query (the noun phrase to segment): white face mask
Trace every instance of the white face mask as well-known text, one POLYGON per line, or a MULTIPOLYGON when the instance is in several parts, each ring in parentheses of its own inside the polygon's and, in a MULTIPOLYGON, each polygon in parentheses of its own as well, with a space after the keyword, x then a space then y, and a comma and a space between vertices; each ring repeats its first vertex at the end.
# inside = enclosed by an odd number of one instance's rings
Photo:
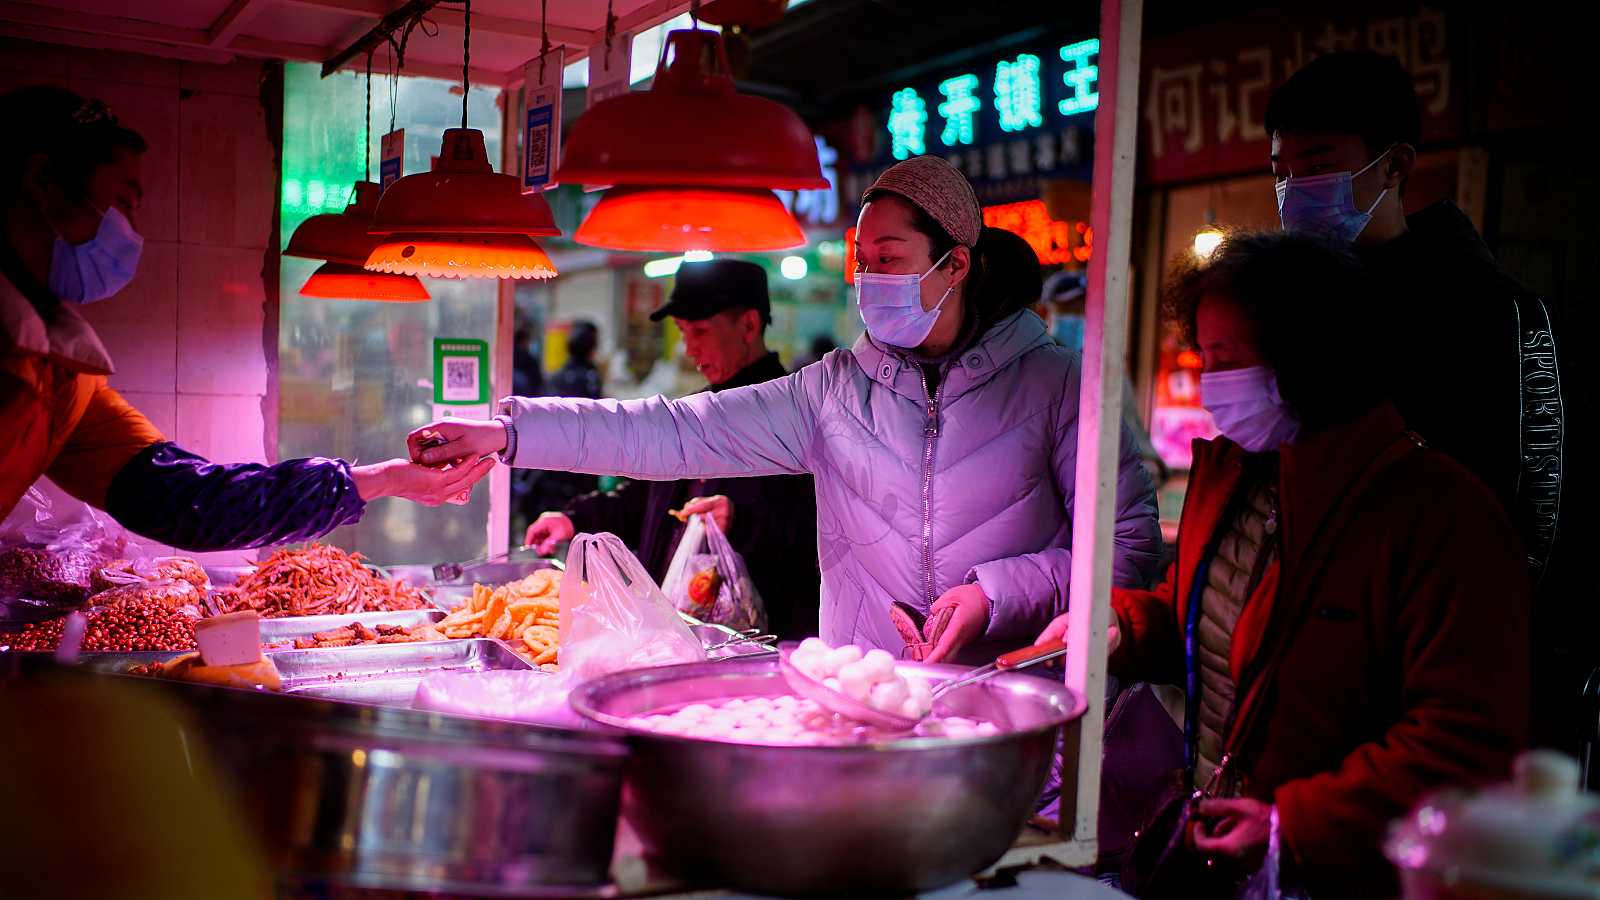
POLYGON ((1293 442, 1300 432, 1300 422, 1287 408, 1279 393, 1274 372, 1266 365, 1219 372, 1203 373, 1200 382, 1202 404, 1211 415, 1221 433, 1251 453, 1277 450, 1281 445, 1293 442))
POLYGON ((71 245, 58 235, 55 239, 47 286, 52 293, 63 301, 78 304, 88 304, 109 298, 125 287, 135 276, 144 240, 120 211, 113 206, 103 214, 95 237, 83 244, 71 245))
POLYGON ((955 287, 953 283, 933 309, 922 309, 920 283, 947 259, 953 249, 949 250, 928 270, 920 276, 913 274, 882 274, 859 272, 855 277, 858 308, 868 334, 880 343, 908 349, 918 347, 927 339, 938 319, 941 307, 955 287))
POLYGON ((1386 151, 1356 173, 1346 171, 1299 178, 1291 176, 1277 183, 1276 190, 1280 219, 1284 230, 1319 234, 1343 243, 1352 243, 1370 221, 1376 208, 1389 191, 1386 187, 1364 213, 1355 206, 1353 194, 1353 178, 1372 168, 1391 151, 1386 151))

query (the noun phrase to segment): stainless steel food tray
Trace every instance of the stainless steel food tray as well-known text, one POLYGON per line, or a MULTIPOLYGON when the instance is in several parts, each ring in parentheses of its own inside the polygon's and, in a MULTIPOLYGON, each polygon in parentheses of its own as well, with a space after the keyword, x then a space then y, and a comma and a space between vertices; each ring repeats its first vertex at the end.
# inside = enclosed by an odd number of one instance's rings
POLYGON ((360 703, 410 707, 420 680, 433 673, 451 671, 532 670, 532 666, 499 640, 478 638, 416 643, 363 645, 343 648, 275 651, 269 654, 283 680, 283 693, 360 703))
POLYGON ((442 610, 431 608, 411 610, 385 611, 335 615, 285 617, 260 620, 261 639, 264 646, 289 643, 296 639, 358 623, 370 628, 380 625, 392 625, 410 628, 425 624, 436 623, 446 615, 442 610))

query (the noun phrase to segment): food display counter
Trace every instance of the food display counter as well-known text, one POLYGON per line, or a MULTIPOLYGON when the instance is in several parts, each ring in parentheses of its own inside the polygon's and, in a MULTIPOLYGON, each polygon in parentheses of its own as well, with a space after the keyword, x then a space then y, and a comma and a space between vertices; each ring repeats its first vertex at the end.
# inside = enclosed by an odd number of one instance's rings
MULTIPOLYGON (((438 583, 423 571, 382 572, 336 550, 279 550, 258 570, 206 571, 202 599, 165 591, 180 560, 117 566, 146 579, 80 597, 86 633, 104 635, 72 652, 48 652, 75 639, 75 626, 58 620, 0 635, 0 672, 24 682, 94 679, 97 687, 150 698, 174 710, 171 728, 191 729, 216 762, 283 890, 307 885, 475 896, 639 896, 702 888, 780 895, 826 894, 845 886, 905 894, 953 884, 993 864, 1010 848, 1031 815, 1064 724, 1075 723, 1086 705, 1057 680, 1010 674, 952 692, 929 721, 961 724, 886 735, 838 718, 791 690, 769 638, 691 619, 684 623, 703 649, 703 661, 622 671, 575 684, 560 716, 506 721, 501 707, 428 709, 426 681, 451 674, 486 673, 531 693, 563 677, 528 630, 561 619, 562 570, 555 560, 495 563, 493 584, 469 567, 456 582, 438 583), (214 667, 193 652, 195 635, 245 606, 259 615, 260 664, 214 667), (258 665, 267 666, 277 682, 263 687, 258 665), (698 730, 672 722, 721 723, 698 730)), ((961 668, 899 662, 894 675, 925 693, 961 668)))

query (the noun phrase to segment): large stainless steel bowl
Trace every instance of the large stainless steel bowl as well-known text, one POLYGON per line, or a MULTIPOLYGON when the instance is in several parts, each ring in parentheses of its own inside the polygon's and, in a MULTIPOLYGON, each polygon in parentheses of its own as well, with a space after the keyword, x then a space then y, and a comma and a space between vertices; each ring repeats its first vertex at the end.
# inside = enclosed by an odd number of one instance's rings
POLYGON ((278 873, 290 881, 487 896, 570 897, 611 895, 610 870, 627 749, 616 737, 543 729, 524 725, 193 684, 110 676, 105 687, 174 701, 186 716, 172 720, 179 728, 192 727, 232 779, 237 798, 278 873))
MULTIPOLYGON (((769 658, 692 664, 619 673, 587 683, 572 693, 571 703, 580 714, 628 733, 631 746, 622 810, 652 858, 668 872, 694 882, 783 895, 924 891, 961 880, 1000 859, 1022 829, 1047 777, 1060 726, 1081 717, 1087 704, 1063 685, 1050 679, 1012 673, 949 695, 935 712, 984 718, 1002 726, 1000 736, 962 740, 924 738, 849 747, 785 747, 748 745, 659 734, 630 725, 630 717, 682 704, 738 696, 789 694, 776 662, 769 658)), ((936 681, 964 670, 952 666, 900 663, 897 669, 909 677, 936 681)))

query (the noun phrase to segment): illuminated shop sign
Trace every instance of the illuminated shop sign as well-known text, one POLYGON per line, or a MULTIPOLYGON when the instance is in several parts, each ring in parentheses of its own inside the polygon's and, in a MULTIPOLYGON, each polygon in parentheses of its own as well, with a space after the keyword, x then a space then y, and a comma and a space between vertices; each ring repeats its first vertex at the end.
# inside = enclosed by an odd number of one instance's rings
POLYGON ((1049 66, 1039 54, 1021 53, 974 72, 963 72, 939 81, 932 92, 911 85, 892 92, 886 117, 890 154, 897 160, 990 142, 1004 135, 1061 126, 1074 117, 1093 112, 1099 106, 1098 69, 1099 39, 1092 38, 1056 48, 1049 66))

